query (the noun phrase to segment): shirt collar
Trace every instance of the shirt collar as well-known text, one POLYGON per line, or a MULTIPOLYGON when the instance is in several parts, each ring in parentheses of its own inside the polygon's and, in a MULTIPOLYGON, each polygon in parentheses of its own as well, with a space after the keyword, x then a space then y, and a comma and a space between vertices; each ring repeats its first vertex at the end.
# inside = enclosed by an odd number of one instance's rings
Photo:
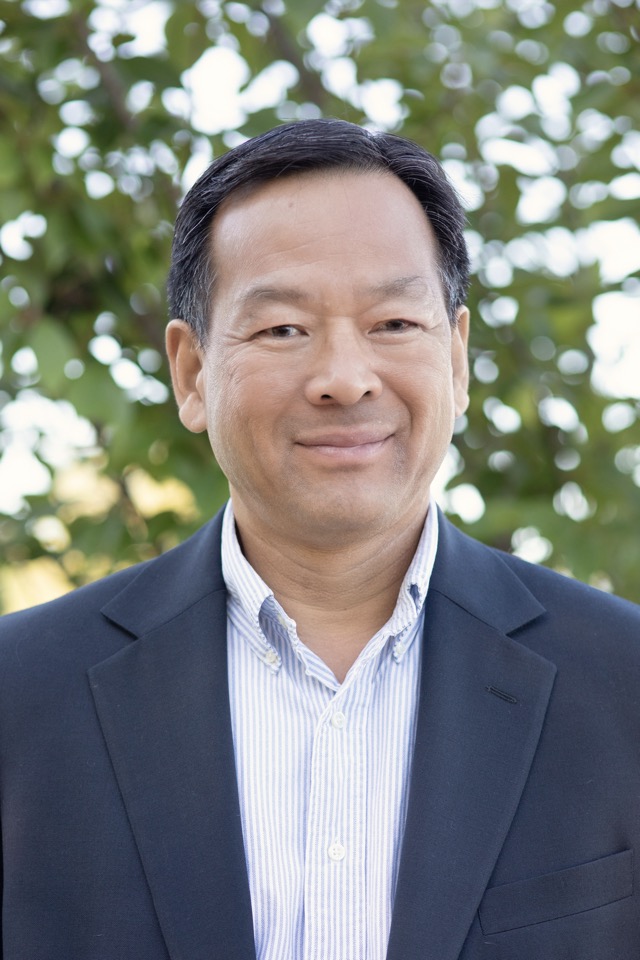
MULTIPOLYGON (((263 628, 263 617, 276 622, 293 641, 297 640, 294 623, 287 615, 275 598, 273 592, 249 563, 242 552, 236 530, 232 504, 229 499, 223 516, 221 552, 223 577, 232 601, 229 616, 240 615, 252 625, 248 640, 260 658, 275 671, 279 668, 280 658, 275 648, 266 637, 263 628)), ((400 588, 396 605, 391 617, 376 636, 394 637, 393 659, 400 662, 417 632, 411 629, 422 612, 436 555, 438 539, 438 516, 435 502, 431 501, 418 545, 400 588)))

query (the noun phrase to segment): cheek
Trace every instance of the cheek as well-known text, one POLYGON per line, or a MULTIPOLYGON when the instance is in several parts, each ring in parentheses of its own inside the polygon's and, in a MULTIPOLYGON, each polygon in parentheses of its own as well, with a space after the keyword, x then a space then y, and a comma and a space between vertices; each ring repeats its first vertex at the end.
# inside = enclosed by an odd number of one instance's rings
POLYGON ((250 401, 255 384, 251 377, 250 372, 242 365, 223 355, 220 361, 211 367, 207 374, 206 391, 207 407, 212 424, 222 429, 227 421, 243 414, 244 409, 250 401))
POLYGON ((448 416, 453 404, 454 393, 452 371, 449 363, 437 362, 432 358, 417 361, 407 366, 403 372, 402 381, 396 381, 408 407, 417 418, 423 418, 432 423, 442 416, 448 416))
POLYGON ((291 409, 291 394, 286 376, 280 371, 259 364, 237 363, 231 362, 227 365, 221 363, 212 371, 207 387, 207 405, 210 437, 214 453, 218 456, 216 448, 224 448, 232 457, 246 446, 257 447, 271 438, 281 417, 291 409))
POLYGON ((300 377, 294 366, 283 362, 277 363, 257 360, 251 363, 243 363, 230 367, 225 376, 224 388, 226 413, 231 416, 240 414, 249 421, 266 424, 277 417, 280 413, 290 410, 296 399, 302 393, 299 389, 300 377))

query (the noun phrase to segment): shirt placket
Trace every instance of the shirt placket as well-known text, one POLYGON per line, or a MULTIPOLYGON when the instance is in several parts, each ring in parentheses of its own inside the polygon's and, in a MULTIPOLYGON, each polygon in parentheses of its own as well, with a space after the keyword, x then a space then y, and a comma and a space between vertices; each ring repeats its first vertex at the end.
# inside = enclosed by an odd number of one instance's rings
POLYGON ((366 960, 367 904, 366 871, 367 807, 367 718, 373 692, 373 678, 379 658, 375 657, 362 664, 356 676, 350 677, 334 696, 321 715, 315 731, 311 763, 311 777, 307 821, 305 869, 304 960, 366 960))

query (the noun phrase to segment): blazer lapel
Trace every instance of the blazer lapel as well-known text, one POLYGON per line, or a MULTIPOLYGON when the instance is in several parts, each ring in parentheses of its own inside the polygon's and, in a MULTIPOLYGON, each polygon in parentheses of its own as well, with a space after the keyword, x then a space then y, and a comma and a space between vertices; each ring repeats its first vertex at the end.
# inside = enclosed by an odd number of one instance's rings
POLYGON ((230 960, 247 960, 255 956, 251 910, 238 800, 228 694, 226 650, 226 596, 219 563, 219 521, 182 546, 154 562, 102 612, 138 638, 88 672, 99 718, 171 958, 208 960, 215 955, 230 960))
POLYGON ((462 536, 441 518, 438 556, 427 600, 420 704, 407 819, 387 960, 457 960, 505 838, 527 778, 541 732, 556 667, 506 635, 545 612, 523 584, 494 553, 462 536))

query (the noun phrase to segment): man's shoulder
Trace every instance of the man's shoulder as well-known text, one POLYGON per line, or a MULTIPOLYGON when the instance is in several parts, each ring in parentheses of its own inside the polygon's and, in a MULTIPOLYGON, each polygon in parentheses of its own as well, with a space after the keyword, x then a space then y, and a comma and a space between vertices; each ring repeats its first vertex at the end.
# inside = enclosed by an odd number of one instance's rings
POLYGON ((563 631, 568 636, 587 638, 605 634, 611 637, 614 630, 632 637, 640 644, 640 605, 611 594, 547 567, 526 561, 516 556, 487 545, 463 533, 448 522, 442 524, 445 570, 439 579, 451 595, 475 597, 476 608, 487 615, 490 621, 497 607, 505 608, 515 602, 517 592, 523 587, 539 607, 535 624, 548 631, 563 631))
POLYGON ((99 579, 75 588, 56 598, 16 611, 4 614, 0 619, 0 638, 8 633, 30 626, 44 627, 46 624, 54 621, 60 625, 77 623, 77 618, 84 612, 99 611, 110 599, 122 590, 147 568, 156 562, 157 558, 128 566, 99 579))
POLYGON ((122 629, 111 622, 107 611, 122 597, 126 597, 130 608, 140 607, 141 616, 149 620, 155 616, 161 618, 174 602, 178 606, 188 594, 187 585, 197 592, 196 573, 203 583, 216 582, 215 563, 215 547, 218 537, 218 523, 215 517, 188 540, 155 558, 123 569, 101 579, 78 588, 52 601, 2 616, 0 620, 0 664, 20 660, 26 657, 57 656, 63 651, 68 652, 85 650, 89 658, 112 636, 122 643, 122 629))
POLYGON ((585 618, 609 619, 613 617, 616 621, 625 622, 640 628, 640 606, 631 601, 585 583, 567 574, 522 559, 516 556, 498 550, 494 551, 512 571, 519 577, 547 608, 555 613, 567 616, 585 618))
POLYGON ((109 633, 109 625, 101 612, 102 608, 155 561, 148 561, 124 569, 91 583, 78 588, 56 599, 22 610, 4 615, 0 620, 0 671, 7 677, 16 672, 26 673, 34 663, 44 663, 48 661, 84 659, 88 662, 103 649, 109 633))
MULTIPOLYGON (((637 714, 637 692, 640 681, 640 606, 587 585, 563 574, 485 545, 445 523, 443 569, 437 572, 435 587, 477 619, 501 634, 506 644, 516 643, 553 664, 556 671, 554 694, 556 704, 600 704, 603 711, 610 712, 627 725, 637 714)), ((473 634, 472 621, 468 621, 470 638, 473 634)))

